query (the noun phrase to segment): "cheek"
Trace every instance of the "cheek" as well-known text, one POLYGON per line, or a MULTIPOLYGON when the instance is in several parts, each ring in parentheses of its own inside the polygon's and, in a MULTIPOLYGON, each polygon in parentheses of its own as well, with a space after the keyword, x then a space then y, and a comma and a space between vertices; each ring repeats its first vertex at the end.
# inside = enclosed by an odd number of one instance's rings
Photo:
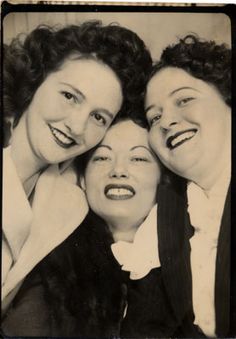
POLYGON ((150 195, 150 197, 153 197, 156 193, 157 186, 160 180, 160 176, 159 172, 157 173, 158 172, 153 173, 153 171, 148 172, 147 170, 145 173, 145 177, 140 178, 140 191, 150 195))
POLYGON ((97 127, 93 125, 88 124, 88 128, 86 129, 85 136, 85 141, 88 148, 89 149, 95 146, 102 140, 105 135, 107 129, 105 128, 97 127))
POLYGON ((89 178, 89 184, 86 184, 86 188, 85 190, 86 196, 88 200, 89 204, 92 209, 94 209, 94 205, 95 206, 97 201, 100 194, 99 193, 99 189, 97 184, 98 182, 98 178, 96 181, 95 178, 89 178))
POLYGON ((102 182, 103 184, 102 175, 102 170, 96 167, 97 168, 92 168, 92 171, 88 166, 87 171, 85 178, 85 187, 88 198, 93 199, 99 195, 101 195, 102 189, 102 182))
POLYGON ((162 139, 161 135, 157 129, 154 129, 149 132, 149 142, 151 147, 155 152, 157 155, 161 155, 165 150, 166 149, 163 138, 162 139))

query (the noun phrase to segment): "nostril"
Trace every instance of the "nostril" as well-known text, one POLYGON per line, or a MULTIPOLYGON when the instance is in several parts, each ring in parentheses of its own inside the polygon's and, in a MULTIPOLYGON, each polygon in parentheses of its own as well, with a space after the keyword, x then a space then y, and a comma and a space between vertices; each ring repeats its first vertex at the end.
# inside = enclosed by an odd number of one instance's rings
POLYGON ((121 172, 116 170, 112 170, 110 174, 111 177, 114 178, 126 178, 128 177, 128 173, 126 173, 123 171, 121 172))

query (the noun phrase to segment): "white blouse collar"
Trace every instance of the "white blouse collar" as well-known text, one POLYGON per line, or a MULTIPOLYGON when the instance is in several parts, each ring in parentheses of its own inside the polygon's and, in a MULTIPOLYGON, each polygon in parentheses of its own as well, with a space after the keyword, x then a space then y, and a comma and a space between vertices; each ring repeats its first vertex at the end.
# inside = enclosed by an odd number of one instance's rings
POLYGON ((153 268, 160 267, 160 263, 158 249, 157 224, 157 204, 152 209, 149 214, 145 220, 138 229, 135 235, 133 243, 123 241, 119 241, 111 245, 112 252, 116 259, 122 267, 122 270, 130 272, 130 279, 134 280, 144 278, 153 268))

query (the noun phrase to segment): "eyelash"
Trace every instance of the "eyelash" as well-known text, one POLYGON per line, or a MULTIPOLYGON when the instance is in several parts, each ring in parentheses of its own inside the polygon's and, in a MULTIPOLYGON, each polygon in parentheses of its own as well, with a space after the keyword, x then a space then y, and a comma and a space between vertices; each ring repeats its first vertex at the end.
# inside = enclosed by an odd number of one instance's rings
POLYGON ((154 116, 150 119, 149 120, 149 126, 151 127, 156 123, 158 123, 161 118, 161 114, 159 114, 154 116))
POLYGON ((78 101, 77 97, 73 94, 67 91, 61 91, 61 93, 65 98, 67 101, 71 101, 72 98, 74 102, 75 103, 79 102, 78 101))
POLYGON ((111 159, 110 158, 106 156, 95 156, 93 159, 94 162, 102 161, 106 161, 111 159))
MULTIPOLYGON (((93 159, 94 162, 97 162, 108 161, 111 159, 107 156, 95 156, 93 159)), ((131 160, 133 162, 148 162, 149 160, 147 158, 141 157, 132 157, 131 160)))
POLYGON ((91 115, 92 117, 99 126, 106 126, 107 122, 107 121, 100 113, 96 112, 92 112, 91 115))
POLYGON ((143 157, 133 157, 132 156, 131 161, 138 162, 148 162, 148 159, 143 157))
POLYGON ((195 99, 194 97, 186 97, 184 98, 178 99, 176 102, 177 106, 181 107, 185 106, 191 101, 195 99))

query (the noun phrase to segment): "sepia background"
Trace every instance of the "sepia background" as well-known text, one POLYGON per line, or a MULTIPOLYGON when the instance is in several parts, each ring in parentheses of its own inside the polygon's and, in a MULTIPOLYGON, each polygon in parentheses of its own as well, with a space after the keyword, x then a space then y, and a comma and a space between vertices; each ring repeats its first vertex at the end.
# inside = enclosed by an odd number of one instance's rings
POLYGON ((59 25, 72 24, 78 24, 84 21, 89 20, 98 19, 102 20, 104 24, 115 22, 136 32, 145 42, 151 53, 154 60, 158 59, 163 48, 170 43, 175 43, 179 37, 183 37, 186 34, 194 32, 204 39, 213 39, 220 43, 224 42, 231 46, 231 27, 230 20, 225 14, 219 13, 141 13, 126 13, 128 12, 117 13, 85 12, 87 13, 71 12, 47 12, 23 13, 11 13, 6 16, 3 21, 3 30, 4 42, 7 43, 15 36, 19 33, 27 33, 40 24, 59 25))

